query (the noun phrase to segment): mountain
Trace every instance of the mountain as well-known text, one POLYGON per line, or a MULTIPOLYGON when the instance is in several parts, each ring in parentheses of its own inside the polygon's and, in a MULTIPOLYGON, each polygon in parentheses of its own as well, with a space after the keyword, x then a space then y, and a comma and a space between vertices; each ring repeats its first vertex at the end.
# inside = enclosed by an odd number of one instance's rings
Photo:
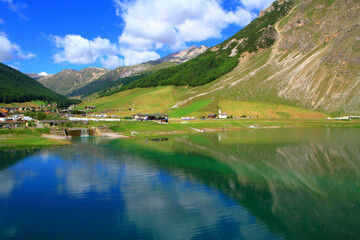
POLYGON ((168 62, 183 63, 192 59, 193 58, 194 58, 205 52, 205 51, 209 48, 203 45, 199 47, 193 46, 189 48, 173 54, 168 55, 164 57, 154 61, 150 61, 150 63, 159 63, 168 62))
POLYGON ((120 85, 120 86, 125 85, 144 76, 162 69, 177 65, 187 61, 199 55, 207 50, 206 46, 197 47, 193 46, 188 49, 169 55, 157 60, 130 66, 122 66, 112 70, 92 67, 83 69, 80 72, 72 69, 66 69, 56 74, 43 77, 41 77, 36 74, 27 74, 37 80, 46 87, 58 93, 68 96, 86 96, 94 93, 107 91, 120 85))
POLYGON ((360 39, 359 30, 360 2, 356 0, 305 0, 301 1, 279 0, 260 13, 259 17, 226 41, 209 49, 203 54, 180 65, 162 70, 142 78, 122 88, 119 93, 92 101, 90 104, 97 106, 101 102, 104 110, 111 108, 124 109, 130 106, 140 112, 160 112, 177 113, 181 116, 200 116, 221 110, 229 115, 240 116, 246 113, 250 116, 269 117, 314 117, 314 114, 304 115, 306 109, 329 113, 333 115, 348 114, 360 114, 360 39), (119 104, 111 104, 114 100, 119 104), (290 109, 294 107, 299 110, 290 109))
POLYGON ((276 40, 276 33, 274 26, 277 20, 286 15, 293 4, 293 1, 274 2, 273 10, 256 19, 249 24, 232 37, 223 43, 208 50, 203 54, 175 67, 164 69, 130 84, 123 88, 123 90, 139 87, 150 87, 168 85, 184 86, 188 85, 193 87, 206 84, 233 70, 238 65, 240 56, 244 53, 255 53, 261 50, 270 48, 276 40))
MULTIPOLYGON (((359 18, 360 14, 360 2, 355 0, 307 0, 296 2, 286 16, 280 19, 273 25, 276 36, 276 42, 266 51, 262 51, 255 54, 246 53, 241 56, 240 62, 236 69, 224 78, 232 78, 220 80, 224 90, 230 90, 234 95, 233 100, 272 102, 277 103, 283 103, 300 106, 304 108, 337 114, 360 113, 360 67, 360 44, 358 39, 360 30, 359 18)), ((262 13, 268 14, 275 10, 273 5, 262 13)))
POLYGON ((129 66, 122 66, 115 69, 99 77, 99 78, 74 92, 69 95, 72 96, 86 96, 94 93, 101 92, 105 92, 113 88, 126 85, 142 77, 158 71, 164 69, 174 66, 187 61, 203 53, 207 50, 207 46, 199 46, 201 47, 192 46, 192 47, 176 53, 168 55, 155 61, 151 61, 140 64, 129 66))
POLYGON ((58 93, 69 96, 75 91, 88 84, 94 81, 103 75, 109 72, 110 70, 102 68, 89 67, 81 70, 82 71, 78 71, 71 69, 66 69, 56 74, 43 77, 37 80, 46 87, 58 93))
POLYGON ((37 74, 39 73, 25 73, 26 75, 36 80, 40 80, 38 79, 45 77, 42 75, 37 74))
POLYGON ((4 103, 19 102, 26 102, 36 100, 42 100, 48 102, 57 102, 59 107, 70 105, 73 101, 69 99, 46 88, 38 82, 30 77, 4 64, 0 63, 0 102, 4 103))

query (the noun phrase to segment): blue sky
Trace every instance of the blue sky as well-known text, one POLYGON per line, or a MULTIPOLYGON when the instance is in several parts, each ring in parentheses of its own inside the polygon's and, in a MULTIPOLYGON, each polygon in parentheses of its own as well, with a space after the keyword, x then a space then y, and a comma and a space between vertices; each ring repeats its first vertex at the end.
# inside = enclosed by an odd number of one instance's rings
POLYGON ((53 74, 67 68, 79 70, 89 66, 113 69, 119 66, 136 64, 161 57, 176 52, 194 45, 198 46, 203 45, 211 47, 230 37, 253 19, 257 17, 260 10, 270 5, 273 0, 125 0, 0 0, 0 62, 7 64, 25 73, 34 73, 53 74))

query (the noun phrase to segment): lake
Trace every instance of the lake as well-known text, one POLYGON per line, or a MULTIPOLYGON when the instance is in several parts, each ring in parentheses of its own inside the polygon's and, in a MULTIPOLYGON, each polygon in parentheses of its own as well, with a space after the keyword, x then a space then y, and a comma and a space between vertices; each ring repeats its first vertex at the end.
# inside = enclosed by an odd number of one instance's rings
POLYGON ((0 239, 194 239, 360 239, 360 128, 285 128, 281 129, 262 129, 165 137, 161 139, 115 140, 93 137, 75 139, 73 145, 48 149, 21 151, 0 152, 0 239))

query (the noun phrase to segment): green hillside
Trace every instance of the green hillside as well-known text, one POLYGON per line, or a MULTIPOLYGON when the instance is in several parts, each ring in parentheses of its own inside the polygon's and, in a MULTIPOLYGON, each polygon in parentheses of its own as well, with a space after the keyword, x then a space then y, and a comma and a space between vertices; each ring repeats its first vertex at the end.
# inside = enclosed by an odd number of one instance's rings
POLYGON ((71 100, 46 88, 37 81, 22 73, 4 64, 0 63, 0 103, 25 102, 29 102, 35 100, 41 100, 47 102, 56 102, 59 107, 67 106, 73 103, 73 100, 71 100))
POLYGON ((247 102, 232 100, 228 100, 225 89, 221 90, 216 95, 205 95, 189 101, 179 106, 175 106, 182 99, 186 99, 186 96, 192 96, 193 91, 201 91, 205 94, 204 89, 207 85, 193 88, 189 87, 163 86, 151 88, 138 88, 120 92, 109 96, 99 98, 79 104, 78 109, 84 109, 85 106, 96 106, 96 112, 106 113, 110 115, 116 115, 120 117, 129 117, 136 113, 154 113, 159 112, 169 114, 171 118, 178 118, 186 116, 200 118, 209 114, 218 113, 219 108, 223 112, 227 112, 228 116, 237 117, 245 116, 255 118, 277 119, 288 118, 327 118, 326 114, 283 104, 275 104, 260 102, 247 102))
POLYGON ((157 112, 169 113, 173 117, 193 116, 200 117, 221 110, 234 117, 248 116, 254 118, 326 118, 327 116, 360 115, 360 59, 359 30, 360 2, 356 0, 306 0, 293 2, 284 0, 279 0, 261 13, 260 17, 225 42, 209 49, 206 53, 178 66, 159 71, 138 80, 119 90, 114 91, 113 95, 96 99, 85 104, 98 106, 97 111, 113 113, 120 116, 130 116, 136 112, 146 113, 157 112), (231 71, 223 74, 221 66, 225 66, 232 61, 238 62, 231 71), (196 76, 201 76, 198 83, 196 76), (135 112, 127 110, 135 108, 135 112), (217 78, 210 82, 211 77, 217 78))
POLYGON ((275 30, 273 26, 279 18, 284 17, 293 4, 293 1, 286 1, 279 5, 276 1, 273 5, 274 10, 261 17, 256 19, 229 39, 221 44, 213 48, 208 50, 203 54, 189 61, 174 67, 165 69, 140 79, 122 88, 124 90, 139 87, 150 87, 168 85, 182 86, 186 85, 191 86, 199 86, 215 80, 221 76, 233 70, 239 63, 238 58, 245 52, 250 53, 269 48, 276 40, 275 30), (242 40, 241 43, 237 41, 242 40))

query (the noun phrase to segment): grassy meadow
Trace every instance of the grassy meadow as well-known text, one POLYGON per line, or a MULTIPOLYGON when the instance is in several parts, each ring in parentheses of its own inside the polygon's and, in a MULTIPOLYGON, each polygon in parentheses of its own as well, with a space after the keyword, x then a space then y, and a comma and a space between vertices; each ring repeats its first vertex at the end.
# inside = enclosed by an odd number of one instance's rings
POLYGON ((209 96, 204 96, 184 102, 180 107, 173 108, 174 105, 189 95, 190 88, 182 87, 166 86, 168 87, 161 87, 141 89, 142 88, 133 89, 115 94, 110 96, 104 97, 81 103, 77 109, 84 109, 85 106, 96 106, 95 113, 105 113, 109 115, 115 115, 119 117, 130 117, 134 114, 139 113, 162 113, 169 114, 170 118, 193 117, 200 118, 209 114, 218 113, 219 109, 228 114, 228 116, 237 117, 248 116, 253 118, 278 119, 290 118, 311 119, 322 119, 327 118, 327 114, 319 112, 303 109, 299 107, 283 104, 277 104, 261 102, 256 102, 240 101, 229 99, 225 99, 226 95, 213 97, 209 96))
POLYGON ((43 101, 33 101, 29 102, 15 103, 7 103, 9 104, 4 103, 0 103, 0 107, 41 107, 39 106, 47 104, 43 101))
POLYGON ((21 128, 17 129, 0 129, 0 151, 6 150, 17 149, 25 149, 38 148, 51 147, 61 145, 69 144, 71 142, 65 140, 53 139, 42 137, 43 134, 50 134, 50 128, 39 129, 31 128, 24 129, 26 128, 21 128))

